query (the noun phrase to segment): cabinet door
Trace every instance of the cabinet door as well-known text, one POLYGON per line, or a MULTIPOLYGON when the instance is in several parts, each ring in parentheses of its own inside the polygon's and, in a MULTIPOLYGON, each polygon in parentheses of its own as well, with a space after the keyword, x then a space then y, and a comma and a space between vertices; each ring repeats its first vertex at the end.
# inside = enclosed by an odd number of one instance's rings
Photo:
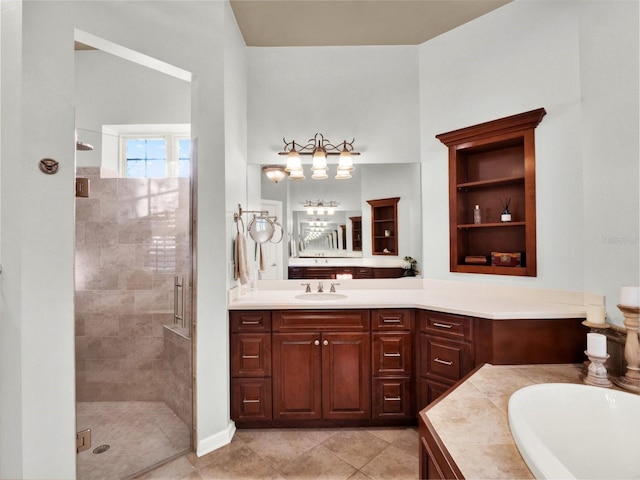
POLYGON ((296 420, 317 419, 321 418, 321 338, 319 333, 287 333, 283 334, 275 333, 273 337, 273 419, 287 419, 296 420))
POLYGON ((418 381, 417 410, 418 412, 442 395, 448 391, 455 382, 439 381, 429 380, 431 379, 420 378, 418 381))
POLYGON ((369 419, 371 414, 371 379, 370 356, 370 337, 368 333, 322 333, 322 393, 323 419, 369 419))

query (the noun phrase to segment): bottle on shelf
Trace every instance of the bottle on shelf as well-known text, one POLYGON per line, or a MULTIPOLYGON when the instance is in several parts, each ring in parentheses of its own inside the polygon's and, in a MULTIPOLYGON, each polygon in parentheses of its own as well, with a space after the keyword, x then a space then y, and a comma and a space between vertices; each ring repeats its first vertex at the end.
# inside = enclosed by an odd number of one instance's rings
POLYGON ((479 205, 476 204, 474 208, 474 212, 473 219, 474 224, 480 224, 481 222, 481 214, 479 205))

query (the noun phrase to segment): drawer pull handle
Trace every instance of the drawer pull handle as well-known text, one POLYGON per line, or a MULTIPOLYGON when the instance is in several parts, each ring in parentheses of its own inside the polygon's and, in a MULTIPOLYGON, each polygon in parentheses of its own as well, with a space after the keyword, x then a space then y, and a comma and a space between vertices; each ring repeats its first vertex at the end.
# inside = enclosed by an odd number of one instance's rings
POLYGON ((386 357, 399 357, 402 355, 399 353, 384 353, 383 356, 386 357))
POLYGON ((384 401, 401 401, 401 397, 399 396, 394 397, 390 397, 384 396, 384 401))
POLYGON ((252 321, 244 320, 240 323, 242 323, 242 325, 257 325, 261 322, 257 321, 252 321))
POLYGON ((327 346, 329 344, 328 340, 324 340, 323 343, 324 346, 327 346))
POLYGON ((453 326, 449 324, 445 324, 437 322, 435 322, 432 324, 436 327, 442 328, 451 329, 453 326))
POLYGON ((433 361, 444 365, 451 366, 452 366, 454 362, 453 361, 449 361, 443 360, 439 358, 436 357, 433 361))
POLYGON ((243 403, 260 403, 260 400, 258 399, 250 400, 252 399, 243 399, 243 403))
POLYGON ((314 343, 314 345, 318 346, 320 343, 320 341, 319 340, 315 340, 314 343))
POLYGON ((242 358, 245 359, 256 359, 260 358, 259 355, 242 355, 242 358))
POLYGON ((401 322, 400 318, 391 318, 385 317, 387 318, 383 318, 383 323, 399 323, 401 322))

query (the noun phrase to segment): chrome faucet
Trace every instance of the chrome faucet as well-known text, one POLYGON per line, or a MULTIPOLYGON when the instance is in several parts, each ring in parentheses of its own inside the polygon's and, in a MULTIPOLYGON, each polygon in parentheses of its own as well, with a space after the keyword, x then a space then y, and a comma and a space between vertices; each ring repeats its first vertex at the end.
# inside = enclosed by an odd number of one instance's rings
POLYGON ((331 283, 330 292, 331 293, 335 293, 336 291, 335 287, 336 285, 340 285, 340 283, 331 283))
POLYGON ((321 282, 318 283, 318 287, 317 291, 318 293, 322 293, 324 292, 323 287, 323 283, 321 282))
POLYGON ((311 293, 310 283, 302 283, 301 285, 305 286, 306 284, 305 293, 311 293))

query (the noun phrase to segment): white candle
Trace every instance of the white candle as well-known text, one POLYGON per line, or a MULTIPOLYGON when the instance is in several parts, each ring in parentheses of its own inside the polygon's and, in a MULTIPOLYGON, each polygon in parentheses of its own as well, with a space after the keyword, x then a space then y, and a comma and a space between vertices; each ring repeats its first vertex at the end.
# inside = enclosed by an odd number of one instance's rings
POLYGON ((592 356, 604 358, 607 354, 606 336, 601 334, 595 333, 587 333, 587 354, 592 356))
POLYGON ((605 324, 605 306, 601 305, 590 304, 586 306, 587 310, 587 322, 594 324, 605 324))
POLYGON ((621 286, 620 291, 619 304, 623 306, 634 307, 640 307, 640 286, 621 286))

